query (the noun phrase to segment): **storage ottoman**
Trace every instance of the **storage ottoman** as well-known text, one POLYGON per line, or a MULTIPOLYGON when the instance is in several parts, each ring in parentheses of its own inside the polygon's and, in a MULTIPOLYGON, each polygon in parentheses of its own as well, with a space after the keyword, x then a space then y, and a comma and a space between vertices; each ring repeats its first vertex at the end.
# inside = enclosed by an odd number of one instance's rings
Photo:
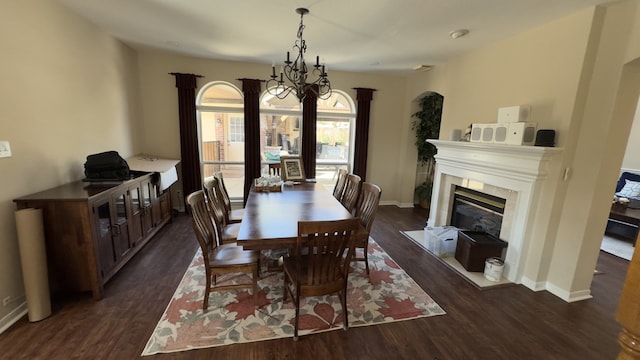
POLYGON ((507 247, 508 243, 495 237, 487 233, 475 231, 459 231, 455 254, 455 257, 467 271, 474 272, 483 272, 485 267, 486 258, 497 257, 501 258, 503 249, 507 247))

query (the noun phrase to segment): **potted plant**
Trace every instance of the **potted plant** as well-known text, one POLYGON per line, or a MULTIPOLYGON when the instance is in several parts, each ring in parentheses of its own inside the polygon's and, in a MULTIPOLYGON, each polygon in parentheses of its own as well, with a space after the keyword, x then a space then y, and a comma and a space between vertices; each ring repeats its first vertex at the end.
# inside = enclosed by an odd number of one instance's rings
POLYGON ((434 155, 437 153, 437 148, 432 144, 425 141, 428 139, 436 139, 439 137, 443 98, 440 94, 431 92, 425 95, 418 100, 419 110, 412 114, 412 128, 415 132, 416 139, 415 144, 417 148, 419 165, 422 166, 426 175, 426 180, 415 188, 415 193, 422 207, 428 207, 430 202, 432 189, 435 163, 434 155))
POLYGON ((434 145, 425 141, 428 139, 436 139, 439 137, 441 117, 442 111, 443 97, 436 93, 428 93, 418 100, 419 110, 412 114, 412 128, 415 132, 416 139, 415 142, 418 152, 418 160, 423 166, 429 162, 433 161, 433 157, 437 151, 434 145))
POLYGON ((430 207, 431 195, 432 195, 433 181, 425 181, 419 185, 415 189, 415 194, 417 195, 421 207, 426 209, 430 207))

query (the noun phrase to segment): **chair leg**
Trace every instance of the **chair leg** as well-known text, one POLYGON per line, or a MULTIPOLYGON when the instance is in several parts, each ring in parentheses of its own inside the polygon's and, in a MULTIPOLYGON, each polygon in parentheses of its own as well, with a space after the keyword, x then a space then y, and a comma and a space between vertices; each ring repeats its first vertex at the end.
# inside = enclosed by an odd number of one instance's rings
POLYGON ((286 272, 285 271, 284 278, 283 296, 283 302, 286 302, 287 300, 287 296, 289 291, 288 288, 288 276, 286 272))
POLYGON ((347 293, 346 289, 346 285, 345 284, 345 289, 338 294, 340 298, 341 306, 342 304, 343 316, 343 329, 346 330, 348 329, 348 317, 346 299, 346 293, 347 293))
POLYGON ((367 277, 370 273, 369 269, 368 256, 368 240, 364 247, 363 251, 365 252, 363 254, 366 270, 367 277))
POLYGON ((205 291, 203 302, 203 311, 205 311, 206 312, 208 308, 209 297, 211 288, 211 276, 207 271, 207 275, 205 291))
POLYGON ((254 306, 257 310, 258 306, 258 284, 257 284, 259 276, 259 265, 255 263, 253 271, 253 284, 254 302, 254 306))
POLYGON ((294 337, 294 341, 297 341, 298 339, 299 316, 299 312, 300 300, 299 291, 297 291, 295 297, 295 312, 294 337))

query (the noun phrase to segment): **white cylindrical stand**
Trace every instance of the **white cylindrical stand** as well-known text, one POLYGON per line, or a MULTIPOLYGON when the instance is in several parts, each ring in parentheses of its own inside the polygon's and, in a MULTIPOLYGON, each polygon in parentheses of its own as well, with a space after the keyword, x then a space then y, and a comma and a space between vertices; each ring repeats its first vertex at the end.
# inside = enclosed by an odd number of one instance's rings
POLYGON ((28 315, 29 321, 33 322, 41 320, 47 317, 51 314, 51 306, 48 279, 45 241, 43 221, 42 213, 42 209, 27 208, 15 211, 16 223, 26 300, 28 309, 28 315))

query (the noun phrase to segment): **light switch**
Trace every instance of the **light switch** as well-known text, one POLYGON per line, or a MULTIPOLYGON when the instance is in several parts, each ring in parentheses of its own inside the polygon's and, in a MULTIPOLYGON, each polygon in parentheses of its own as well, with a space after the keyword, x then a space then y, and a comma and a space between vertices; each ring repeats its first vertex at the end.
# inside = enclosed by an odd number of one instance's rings
POLYGON ((12 156, 11 151, 10 145, 9 141, 0 141, 0 158, 5 158, 10 157, 12 156))

